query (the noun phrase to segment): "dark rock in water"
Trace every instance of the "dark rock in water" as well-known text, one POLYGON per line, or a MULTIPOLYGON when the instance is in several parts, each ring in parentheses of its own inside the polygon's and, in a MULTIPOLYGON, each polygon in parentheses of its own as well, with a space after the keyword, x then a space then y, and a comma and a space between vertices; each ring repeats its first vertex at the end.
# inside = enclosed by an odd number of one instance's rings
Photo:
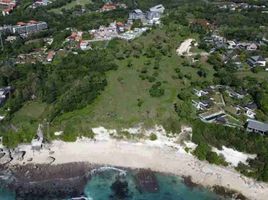
POLYGON ((85 186, 90 178, 88 173, 91 169, 90 165, 83 163, 67 163, 69 164, 55 165, 37 165, 13 166, 9 168, 11 172, 14 179, 11 183, 7 183, 11 190, 15 191, 17 200, 40 199, 64 199, 75 196, 80 196, 83 192, 85 186))
POLYGON ((193 182, 191 176, 184 176, 182 177, 183 179, 183 183, 188 187, 191 189, 196 188, 194 187, 199 187, 199 185, 193 182))
POLYGON ((216 185, 217 186, 213 186, 212 189, 215 193, 224 197, 229 198, 236 200, 247 200, 249 199, 240 193, 234 190, 225 188, 225 187, 220 186, 216 185))
POLYGON ((112 184, 111 189, 113 191, 113 195, 110 196, 111 199, 118 200, 123 200, 129 197, 129 193, 128 184, 125 180, 121 180, 120 178, 116 178, 118 179, 112 184))
POLYGON ((140 170, 135 176, 136 181, 138 190, 141 192, 157 192, 159 189, 159 187, 156 176, 155 175, 151 170, 140 170))

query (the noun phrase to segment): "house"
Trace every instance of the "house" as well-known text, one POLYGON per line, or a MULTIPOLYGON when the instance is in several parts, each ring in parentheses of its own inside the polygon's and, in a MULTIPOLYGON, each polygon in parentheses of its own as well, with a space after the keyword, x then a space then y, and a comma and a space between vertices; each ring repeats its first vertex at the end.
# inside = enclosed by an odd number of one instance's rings
POLYGON ((119 33, 123 33, 125 31, 125 27, 123 23, 121 22, 117 22, 116 25, 118 34, 119 33))
POLYGON ((237 51, 235 50, 230 50, 226 51, 226 52, 222 54, 222 60, 225 64, 232 60, 236 59, 238 56, 237 51))
POLYGON ((199 97, 205 96, 210 93, 207 91, 194 89, 194 91, 195 95, 199 97))
POLYGON ((202 100, 198 102, 197 102, 193 100, 192 99, 192 103, 194 107, 198 110, 206 110, 210 108, 213 104, 214 103, 210 100, 202 100))
POLYGON ((112 3, 105 3, 100 10, 101 12, 105 12, 113 10, 114 10, 118 7, 114 4, 112 3))
POLYGON ((79 45, 80 45, 80 49, 82 50, 86 50, 91 49, 91 47, 89 41, 85 40, 82 40, 79 45))
POLYGON ((2 10, 2 14, 3 16, 8 15, 14 10, 17 5, 17 1, 15 0, 0 0, 0 10, 2 10))
POLYGON ((235 41, 229 40, 227 42, 228 47, 227 48, 229 49, 233 49, 237 47, 237 45, 235 41))
POLYGON ((165 10, 165 8, 162 4, 158 4, 160 5, 157 5, 153 7, 152 7, 149 9, 151 13, 152 12, 157 12, 163 14, 165 10))
POLYGON ((5 102, 9 97, 12 92, 12 89, 9 85, 8 87, 0 88, 0 106, 4 106, 3 105, 5 102))
POLYGON ((205 122, 208 123, 214 122, 216 120, 226 116, 225 112, 222 110, 216 110, 212 112, 207 112, 200 114, 199 115, 200 119, 205 122))
POLYGON ((248 63, 251 68, 252 66, 252 68, 257 66, 264 67, 266 66, 266 60, 261 56, 253 56, 247 60, 247 64, 248 63))
POLYGON ((52 62, 53 59, 55 55, 55 51, 49 51, 46 59, 47 59, 47 62, 52 62))
POLYGON ((250 118, 253 119, 255 119, 256 114, 255 110, 257 109, 257 105, 253 102, 252 102, 250 103, 249 103, 244 106, 245 111, 245 115, 250 118))
POLYGON ((248 119, 246 125, 246 130, 249 132, 257 133, 262 134, 268 134, 268 124, 266 123, 265 123, 258 121, 250 119, 248 119))
POLYGON ((143 20, 145 18, 145 14, 139 9, 135 9, 137 10, 133 10, 133 11, 129 13, 129 19, 132 20, 143 20))
POLYGON ((235 91, 231 89, 230 89, 226 91, 230 97, 232 97, 238 99, 243 99, 246 95, 247 93, 245 91, 241 90, 235 91))
POLYGON ((255 43, 252 43, 250 44, 245 48, 249 51, 255 51, 259 48, 258 47, 255 43))
POLYGON ((256 51, 258 49, 258 45, 254 43, 243 42, 239 42, 241 43, 238 43, 238 47, 241 49, 242 49, 250 51, 256 51))
POLYGON ((146 12, 146 15, 147 23, 152 25, 155 24, 160 24, 161 13, 159 12, 155 12, 150 11, 146 12))

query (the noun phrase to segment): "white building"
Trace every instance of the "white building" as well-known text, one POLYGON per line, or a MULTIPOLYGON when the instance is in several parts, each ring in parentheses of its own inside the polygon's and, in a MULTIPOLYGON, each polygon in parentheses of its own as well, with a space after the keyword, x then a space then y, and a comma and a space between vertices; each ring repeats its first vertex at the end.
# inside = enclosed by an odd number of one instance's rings
POLYGON ((157 5, 153 7, 150 8, 150 11, 153 12, 157 12, 163 14, 165 10, 164 6, 162 4, 158 4, 160 5, 157 5))
POLYGON ((91 49, 90 43, 87 41, 86 40, 82 40, 80 43, 80 49, 82 50, 86 50, 91 49))

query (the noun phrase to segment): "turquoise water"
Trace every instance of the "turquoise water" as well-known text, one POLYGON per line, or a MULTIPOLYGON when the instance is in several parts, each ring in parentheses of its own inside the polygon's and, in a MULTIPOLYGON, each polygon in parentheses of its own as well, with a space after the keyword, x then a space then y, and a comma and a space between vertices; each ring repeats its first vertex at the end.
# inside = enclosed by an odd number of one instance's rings
MULTIPOLYGON (((159 186, 159 191, 155 193, 141 193, 137 190, 134 178, 132 172, 128 172, 125 178, 124 178, 127 182, 130 196, 125 199, 130 200, 214 200, 223 199, 215 194, 207 190, 199 188, 194 188, 192 189, 188 187, 183 183, 181 178, 175 176, 159 174, 156 174, 159 186)), ((112 190, 110 188, 113 183, 118 175, 118 173, 110 171, 108 171, 103 174, 99 174, 94 176, 88 183, 85 188, 85 192, 86 196, 93 200, 109 200, 110 195, 112 194, 112 190)))
POLYGON ((14 200, 15 198, 15 193, 13 193, 13 192, 6 189, 5 190, 1 188, 0 189, 0 199, 3 200, 14 200))
MULTIPOLYGON (((190 188, 185 185, 180 177, 173 176, 156 173, 156 177, 159 185, 159 190, 155 193, 141 192, 137 189, 133 171, 127 171, 126 175, 120 175, 120 180, 127 182, 128 193, 128 197, 123 200, 215 200, 224 199, 211 192, 205 189, 197 188, 190 188)), ((110 198, 113 193, 111 187, 118 177, 119 177, 120 171, 112 170, 106 170, 104 171, 95 173, 85 187, 84 192, 88 199, 93 200, 119 200, 116 198, 110 198)), ((15 200, 15 194, 10 191, 0 189, 0 200, 15 200)))

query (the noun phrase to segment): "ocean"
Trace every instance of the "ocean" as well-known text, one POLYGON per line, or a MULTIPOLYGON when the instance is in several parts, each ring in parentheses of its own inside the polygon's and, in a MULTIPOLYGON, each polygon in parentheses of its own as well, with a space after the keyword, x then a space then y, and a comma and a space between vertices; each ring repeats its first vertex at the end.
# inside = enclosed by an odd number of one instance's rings
MULTIPOLYGON (((89 179, 84 189, 84 194, 81 196, 87 197, 88 200, 214 200, 225 199, 202 187, 192 187, 188 184, 186 185, 183 178, 175 176, 158 173, 146 172, 137 176, 138 172, 134 170, 124 170, 115 168, 103 167, 96 170, 92 171, 90 181, 89 179)), ((0 189, 0 200, 15 200, 16 197, 15 193, 6 189, 0 189)), ((73 198, 67 197, 63 200, 70 200, 73 198)))

